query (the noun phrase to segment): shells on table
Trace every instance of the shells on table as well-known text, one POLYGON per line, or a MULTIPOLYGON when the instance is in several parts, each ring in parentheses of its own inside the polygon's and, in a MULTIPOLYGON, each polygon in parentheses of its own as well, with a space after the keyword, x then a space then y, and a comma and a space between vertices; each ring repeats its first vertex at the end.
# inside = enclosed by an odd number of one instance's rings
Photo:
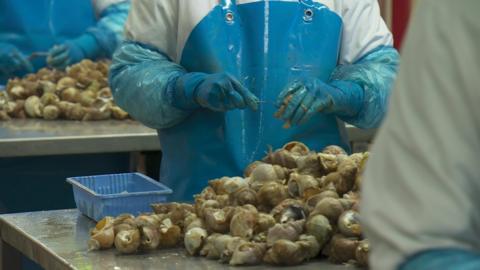
POLYGON ((29 74, 21 78, 13 78, 8 81, 6 87, 6 92, 0 92, 0 120, 8 120, 12 118, 43 118, 48 120, 63 119, 72 120, 91 121, 111 119, 123 120, 129 118, 129 114, 115 104, 113 99, 111 90, 108 85, 108 73, 109 63, 105 61, 92 62, 91 60, 85 60, 71 66, 64 71, 46 68, 40 69, 37 73, 29 74), (64 102, 70 102, 72 106, 67 106, 64 102), (3 105, 9 103, 10 107, 3 105))
MULTIPOLYGON (((354 262, 362 267, 368 265, 369 242, 364 239, 359 221, 358 204, 360 198, 357 192, 359 188, 361 173, 368 157, 368 153, 359 153, 348 156, 341 148, 334 146, 325 147, 324 152, 318 153, 309 149, 306 145, 299 142, 292 142, 275 151, 270 151, 264 159, 250 164, 244 173, 244 177, 223 177, 211 180, 201 192, 194 197, 195 204, 175 203, 161 203, 152 205, 153 212, 134 217, 128 214, 123 214, 113 219, 111 228, 115 236, 115 247, 122 253, 147 252, 154 249, 172 247, 183 245, 190 256, 201 256, 232 265, 252 265, 264 263, 275 265, 297 265, 324 254, 332 263, 347 263, 354 262)), ((79 105, 61 100, 58 105, 62 113, 72 113, 73 107, 79 105)))

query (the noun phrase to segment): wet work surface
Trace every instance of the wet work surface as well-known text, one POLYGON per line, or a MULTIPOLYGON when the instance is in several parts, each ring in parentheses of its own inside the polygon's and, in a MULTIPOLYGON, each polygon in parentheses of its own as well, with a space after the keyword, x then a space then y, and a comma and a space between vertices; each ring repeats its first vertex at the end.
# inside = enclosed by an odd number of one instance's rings
POLYGON ((292 267, 276 267, 263 265, 251 267, 232 267, 210 260, 186 255, 183 249, 166 249, 144 254, 130 255, 120 255, 114 250, 87 252, 87 242, 89 238, 89 230, 96 223, 81 214, 75 209, 70 210, 62 210, 0 215, 0 236, 1 240, 0 269, 15 269, 20 260, 20 252, 46 269, 77 269, 81 270, 86 269, 90 270, 97 269, 129 270, 138 269, 187 269, 191 270, 202 269, 294 269, 305 270, 309 269, 332 270, 348 270, 359 269, 352 266, 334 265, 324 261, 312 261, 304 265, 292 267))
MULTIPOLYGON (((160 142, 157 135, 157 131, 149 128, 136 121, 130 120, 120 121, 116 120, 96 121, 74 121, 60 120, 52 121, 37 119, 16 119, 9 121, 0 121, 0 157, 35 156, 70 154, 101 153, 145 151, 160 151, 160 142)), ((362 130, 348 125, 346 131, 351 142, 370 142, 374 136, 375 130, 362 130)))
POLYGON ((160 143, 157 136, 157 131, 149 128, 136 121, 130 120, 121 121, 117 120, 93 121, 74 121, 60 120, 52 121, 37 119, 15 119, 10 121, 0 121, 0 157, 35 156, 70 154, 99 153, 125 152, 142 151, 156 151, 160 150, 160 143))

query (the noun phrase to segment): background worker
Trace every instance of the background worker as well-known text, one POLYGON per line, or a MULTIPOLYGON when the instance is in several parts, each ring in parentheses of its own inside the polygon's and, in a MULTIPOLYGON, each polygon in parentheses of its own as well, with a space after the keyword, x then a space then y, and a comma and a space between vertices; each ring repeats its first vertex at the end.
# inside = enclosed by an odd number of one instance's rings
POLYGON ((6 83, 7 79, 16 76, 21 76, 39 69, 48 65, 55 68, 64 68, 85 59, 110 58, 122 38, 123 28, 129 9, 130 1, 124 0, 27 0, 20 1, 14 0, 0 0, 0 85, 6 83))

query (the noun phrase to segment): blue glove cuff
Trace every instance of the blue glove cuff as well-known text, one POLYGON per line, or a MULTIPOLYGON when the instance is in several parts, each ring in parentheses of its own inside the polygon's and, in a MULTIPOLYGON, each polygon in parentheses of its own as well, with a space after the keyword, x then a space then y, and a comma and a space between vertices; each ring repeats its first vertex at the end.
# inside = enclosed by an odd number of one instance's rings
POLYGON ((357 115, 361 110, 363 106, 364 102, 364 89, 359 85, 353 82, 347 81, 338 80, 336 81, 332 81, 329 85, 336 89, 331 89, 331 93, 333 104, 327 112, 334 113, 341 117, 353 117, 357 115))
POLYGON ((186 111, 194 110, 200 107, 196 100, 197 90, 198 85, 203 82, 207 74, 194 72, 192 73, 188 73, 177 78, 169 83, 167 87, 167 93, 168 99, 170 104, 178 109, 186 111))
MULTIPOLYGON (((83 58, 94 59, 98 55, 99 47, 98 43, 96 39, 92 34, 88 33, 86 33, 75 39, 71 41, 72 43, 80 48, 83 55, 78 59, 71 59, 75 62, 81 61, 83 58)), ((78 55, 73 56, 76 58, 77 56, 78 55)))

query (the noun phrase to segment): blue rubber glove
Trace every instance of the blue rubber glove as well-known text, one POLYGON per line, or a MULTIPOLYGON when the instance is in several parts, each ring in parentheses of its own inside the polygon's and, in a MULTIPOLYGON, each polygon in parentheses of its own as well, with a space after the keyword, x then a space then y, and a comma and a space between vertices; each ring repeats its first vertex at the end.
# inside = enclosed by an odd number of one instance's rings
POLYGON ((0 74, 5 77, 20 76, 33 71, 33 67, 29 60, 13 45, 8 43, 0 43, 0 74))
POLYGON ((96 55, 98 50, 100 49, 98 44, 94 36, 88 33, 87 33, 74 40, 69 40, 60 45, 57 45, 50 49, 49 54, 47 58, 47 64, 52 67, 59 69, 63 69, 70 65, 77 63, 86 58, 92 59, 94 55, 96 55))
POLYGON ((344 81, 334 81, 330 84, 325 83, 319 79, 311 77, 305 77, 289 84, 279 95, 275 104, 279 109, 275 116, 292 125, 298 125, 305 122, 314 115, 320 112, 325 113, 332 113, 342 117, 351 117, 356 115, 361 110, 364 100, 363 89, 358 85, 352 82, 344 81))
POLYGON ((250 108, 257 111, 259 101, 257 97, 247 89, 237 80, 232 76, 225 73, 208 74, 202 73, 188 73, 177 78, 175 82, 170 84, 167 91, 168 96, 171 104, 176 107, 183 110, 192 110, 201 107, 209 109, 213 111, 224 112, 229 110, 250 108))

